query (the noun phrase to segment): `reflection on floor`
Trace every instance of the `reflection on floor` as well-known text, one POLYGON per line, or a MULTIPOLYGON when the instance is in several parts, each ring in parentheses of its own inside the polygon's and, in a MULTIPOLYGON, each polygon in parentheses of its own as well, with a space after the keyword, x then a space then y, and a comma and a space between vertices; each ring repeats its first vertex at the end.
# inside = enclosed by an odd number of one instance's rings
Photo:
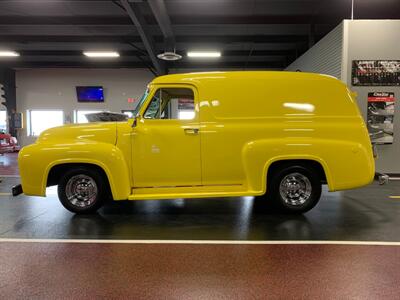
POLYGON ((17 175, 19 174, 17 165, 17 161, 18 153, 6 153, 2 155, 0 155, 0 178, 2 174, 3 175, 7 175, 8 176, 13 175, 17 175))

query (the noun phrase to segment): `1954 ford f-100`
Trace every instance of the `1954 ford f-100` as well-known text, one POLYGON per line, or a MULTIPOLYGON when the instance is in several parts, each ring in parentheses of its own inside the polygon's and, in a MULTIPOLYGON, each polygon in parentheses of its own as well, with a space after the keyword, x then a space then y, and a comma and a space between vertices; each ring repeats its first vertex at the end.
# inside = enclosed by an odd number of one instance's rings
POLYGON ((282 209, 293 212, 304 212, 315 206, 321 196, 321 184, 327 184, 330 191, 343 190, 362 186, 372 182, 374 175, 374 160, 369 136, 355 100, 345 85, 332 77, 314 74, 285 72, 213 72, 160 76, 152 81, 136 107, 135 118, 122 122, 109 122, 67 125, 46 130, 42 133, 34 144, 24 147, 19 154, 19 165, 23 192, 28 195, 45 196, 47 186, 58 185, 58 194, 62 204, 68 209, 76 213, 94 212, 109 198, 116 200, 133 200, 240 196, 247 195, 262 196, 282 209))

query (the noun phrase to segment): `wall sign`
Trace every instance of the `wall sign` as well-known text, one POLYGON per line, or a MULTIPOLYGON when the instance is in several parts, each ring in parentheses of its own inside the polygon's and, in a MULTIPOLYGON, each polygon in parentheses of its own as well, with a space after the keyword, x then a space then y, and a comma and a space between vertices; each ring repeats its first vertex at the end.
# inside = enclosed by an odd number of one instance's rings
POLYGON ((400 86, 400 60, 354 60, 352 63, 352 86, 400 86))
POLYGON ((367 123, 368 129, 372 143, 379 144, 389 144, 393 143, 393 125, 394 111, 395 97, 394 93, 390 92, 369 92, 368 95, 368 102, 367 123))

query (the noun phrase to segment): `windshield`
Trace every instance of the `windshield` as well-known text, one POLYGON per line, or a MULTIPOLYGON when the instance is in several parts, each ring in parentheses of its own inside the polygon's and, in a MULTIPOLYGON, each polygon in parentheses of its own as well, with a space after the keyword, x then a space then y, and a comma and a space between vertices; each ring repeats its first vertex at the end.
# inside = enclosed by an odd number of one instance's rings
POLYGON ((137 116, 137 115, 139 111, 146 99, 149 93, 149 89, 148 87, 139 101, 136 107, 133 112, 133 116, 137 116))

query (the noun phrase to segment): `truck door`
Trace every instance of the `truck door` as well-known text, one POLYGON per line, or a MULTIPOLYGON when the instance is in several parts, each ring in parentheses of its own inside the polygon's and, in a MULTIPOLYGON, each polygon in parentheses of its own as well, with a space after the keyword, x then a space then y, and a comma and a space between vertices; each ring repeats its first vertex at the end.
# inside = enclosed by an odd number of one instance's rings
POLYGON ((142 115, 138 120, 132 134, 133 176, 134 187, 159 187, 192 186, 201 184, 201 169, 199 123, 198 95, 196 89, 189 85, 166 85, 153 88, 151 99, 142 111, 142 115))

